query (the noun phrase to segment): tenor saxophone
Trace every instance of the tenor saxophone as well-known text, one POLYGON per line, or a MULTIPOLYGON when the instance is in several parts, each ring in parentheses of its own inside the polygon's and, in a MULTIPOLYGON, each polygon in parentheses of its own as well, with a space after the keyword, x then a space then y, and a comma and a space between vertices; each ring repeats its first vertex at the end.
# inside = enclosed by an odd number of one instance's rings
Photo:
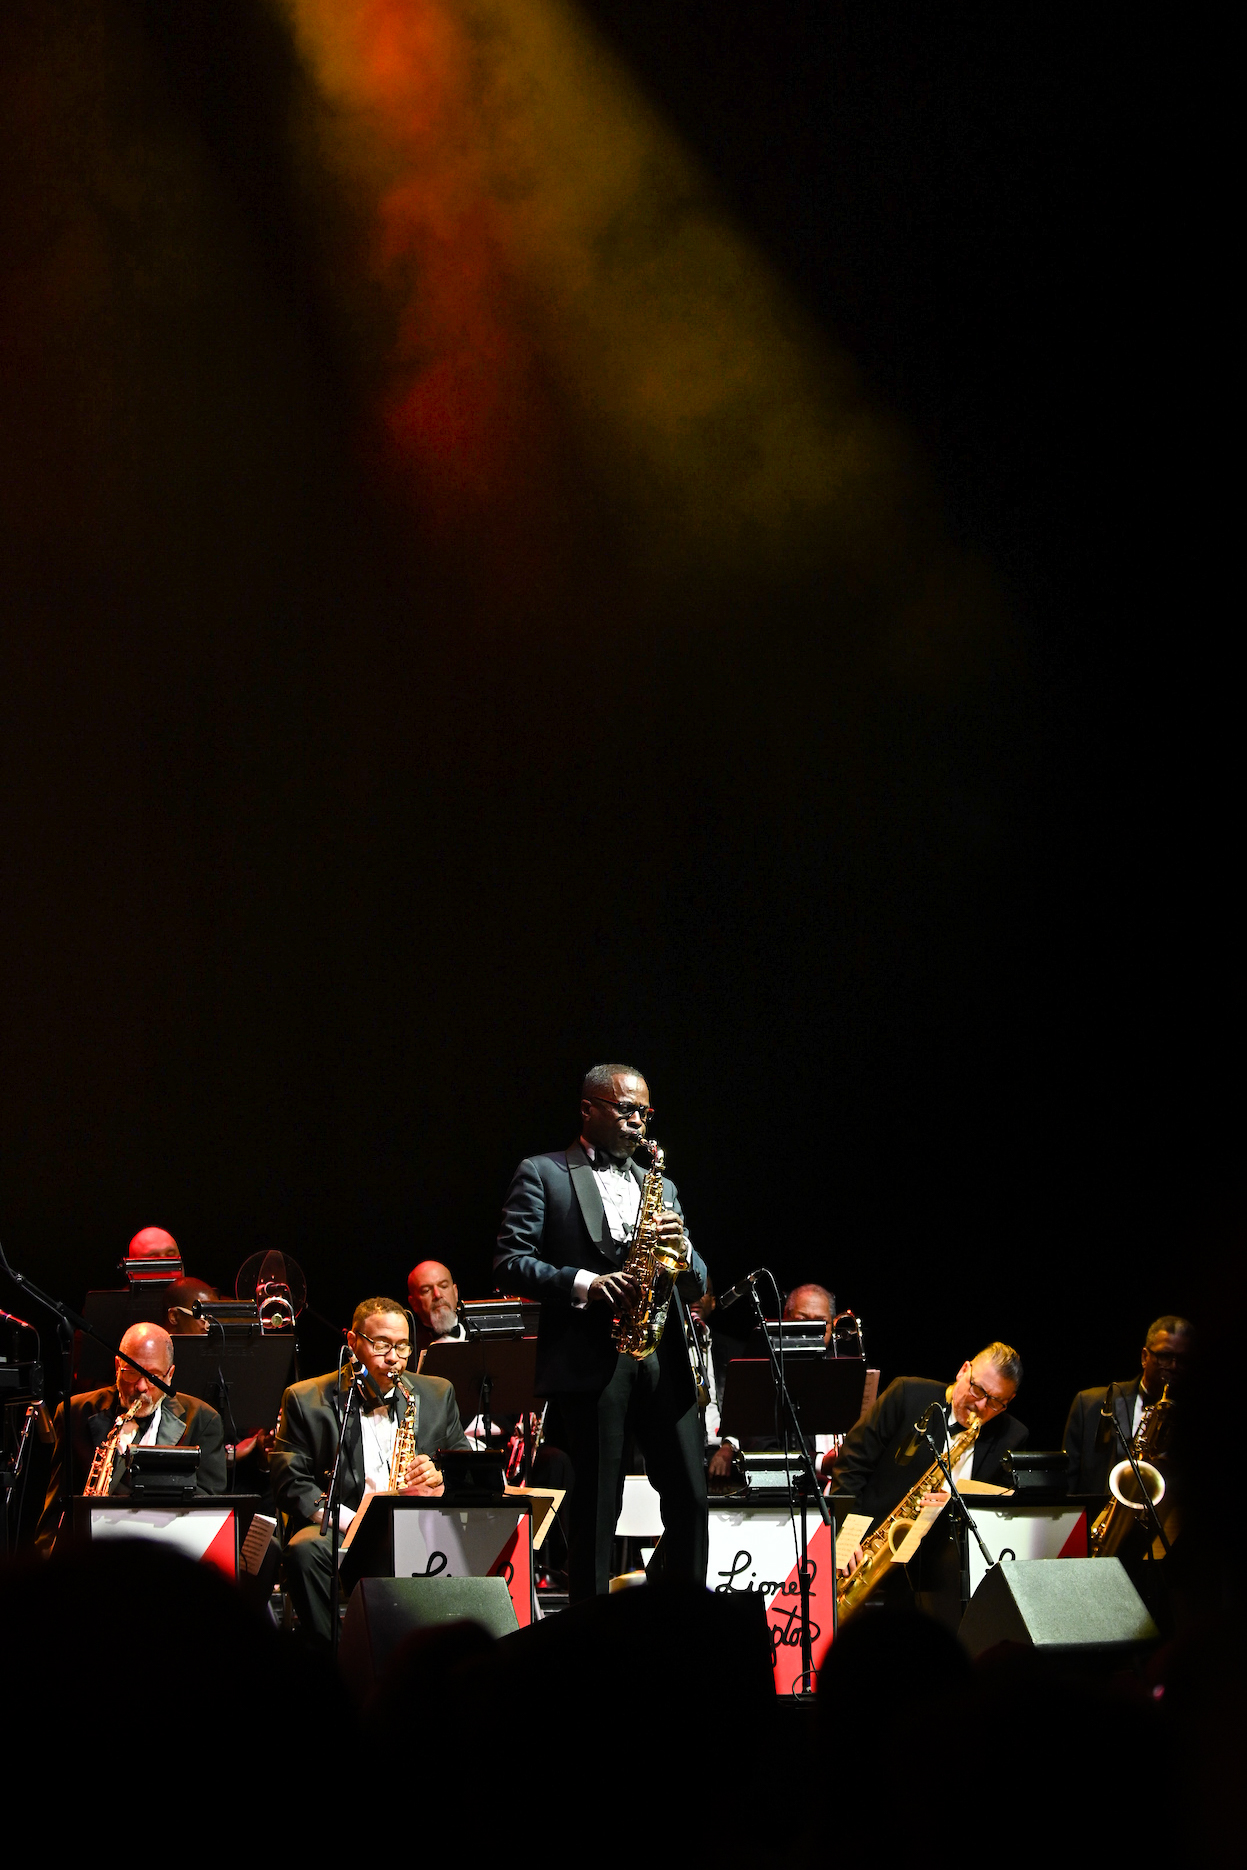
POLYGON ((126 1412, 113 1425, 95 1451, 84 1492, 86 1496, 106 1497, 110 1490, 112 1476, 123 1430, 139 1413, 145 1398, 139 1394, 126 1412))
POLYGON ((621 1303, 612 1327, 612 1338, 617 1349, 641 1361, 656 1350, 663 1334, 678 1275, 689 1264, 682 1243, 676 1248, 660 1238, 657 1227, 663 1210, 663 1172, 666 1154, 655 1140, 646 1144, 651 1153, 651 1165, 643 1181, 637 1219, 621 1271, 636 1281, 637 1297, 621 1303))
MULTIPOLYGON (((938 1490, 945 1480, 939 1462, 935 1462, 923 1473, 893 1510, 861 1543, 863 1560, 851 1576, 837 1581, 837 1607, 839 1620, 852 1615, 883 1580, 892 1567, 903 1539, 920 1516, 924 1493, 938 1490)), ((952 1442, 945 1459, 948 1469, 953 1472, 974 1443, 983 1424, 976 1417, 952 1442)))

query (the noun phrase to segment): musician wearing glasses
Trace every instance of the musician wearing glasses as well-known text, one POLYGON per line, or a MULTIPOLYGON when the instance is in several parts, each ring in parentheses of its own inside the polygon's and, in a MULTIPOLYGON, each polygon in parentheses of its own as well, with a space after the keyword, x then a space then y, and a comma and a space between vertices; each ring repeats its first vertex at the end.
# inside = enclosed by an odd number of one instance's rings
MULTIPOLYGON (((901 1376, 888 1385, 867 1417, 850 1431, 833 1471, 835 1492, 855 1495, 858 1512, 871 1515, 872 1527, 896 1506, 935 1460, 927 1439, 914 1435, 914 1424, 934 1404, 930 1427, 945 1451, 971 1425, 978 1424, 976 1438, 953 1469, 953 1478, 1000 1484, 1005 1478, 1001 1464, 1007 1451, 1024 1445, 1028 1431, 1009 1411, 1023 1375, 1020 1356, 1011 1346, 996 1341, 962 1364, 951 1384, 901 1376)), ((938 1487, 926 1497, 929 1504, 945 1496, 938 1487)))
MULTIPOLYGON (((664 1575, 704 1583, 708 1553, 707 1506, 701 1422, 677 1301, 656 1351, 641 1359, 616 1349, 611 1330, 617 1306, 637 1293, 631 1278, 621 1271, 640 1206, 644 1172, 633 1159, 653 1112, 647 1082, 633 1067, 616 1063, 593 1067, 581 1085, 579 1137, 568 1148, 521 1161, 508 1191, 494 1265, 498 1288, 541 1301, 535 1387, 552 1401, 553 1433, 570 1456, 576 1475, 569 1511, 569 1594, 574 1600, 608 1592, 613 1534, 622 1498, 625 1435, 633 1435, 645 1454, 647 1471, 661 1498, 664 1575)), ((684 1249, 688 1266, 676 1284, 682 1301, 695 1299, 706 1287, 706 1268, 687 1240, 676 1186, 664 1176, 658 1231, 663 1242, 684 1249)))
MULTIPOLYGON (((170 1396, 147 1380, 147 1371, 169 1384, 174 1376, 174 1346, 170 1334, 158 1324, 143 1321, 128 1328, 119 1346, 142 1367, 137 1369, 118 1355, 113 1386, 73 1395, 69 1411, 75 1492, 86 1491, 98 1452, 112 1434, 116 1452, 107 1464, 107 1486, 100 1485, 99 1491, 115 1494, 128 1491, 125 1450, 132 1442, 142 1446, 198 1446, 201 1451, 195 1489, 202 1494, 224 1494, 227 1482, 223 1421, 216 1410, 199 1399, 177 1392, 170 1396)), ((60 1527, 61 1466, 64 1455, 64 1404, 57 1407, 54 1423, 55 1447, 49 1488, 36 1536, 37 1547, 46 1554, 51 1551, 60 1527)))
POLYGON ((432 1458, 439 1449, 467 1449, 452 1385, 441 1378, 404 1375, 411 1352, 408 1317, 397 1302, 379 1296, 360 1303, 346 1337, 352 1362, 342 1370, 297 1383, 286 1391, 269 1467, 274 1490, 285 1524, 284 1563, 287 1585, 306 1636, 317 1644, 331 1641, 332 1555, 328 1528, 321 1534, 321 1517, 352 1385, 358 1385, 360 1407, 350 1409, 340 1479, 340 1528, 345 1531, 367 1492, 442 1493, 444 1484, 432 1458), (397 1428, 416 1410, 415 1457, 400 1475, 391 1471, 397 1428))
MULTIPOLYGON (((1180 1398, 1193 1348, 1193 1328, 1187 1319, 1173 1314, 1158 1317, 1148 1329, 1142 1350, 1140 1374, 1112 1386, 1112 1408, 1126 1440, 1132 1443, 1139 1432, 1145 1408, 1159 1402, 1167 1386, 1171 1403, 1180 1398)), ((1109 1385, 1082 1391, 1073 1399, 1065 1430, 1064 1445, 1069 1463, 1069 1488, 1075 1494, 1106 1494, 1109 1473, 1124 1456, 1120 1437, 1103 1412, 1109 1385)), ((1154 1462, 1164 1457, 1148 1456, 1154 1462)))

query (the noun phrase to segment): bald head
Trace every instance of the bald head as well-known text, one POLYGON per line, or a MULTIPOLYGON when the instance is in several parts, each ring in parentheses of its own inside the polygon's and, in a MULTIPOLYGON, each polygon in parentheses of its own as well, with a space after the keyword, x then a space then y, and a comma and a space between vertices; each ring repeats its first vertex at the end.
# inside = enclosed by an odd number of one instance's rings
POLYGON ((147 1227, 139 1231, 129 1242, 128 1257, 132 1259, 179 1259, 180 1253, 176 1241, 166 1230, 156 1227, 147 1227))
POLYGON ((142 1403, 138 1413, 141 1418, 150 1415, 164 1394, 147 1381, 143 1372, 148 1371, 166 1380, 171 1380, 173 1369, 173 1348, 171 1336, 163 1327, 151 1322, 142 1322, 131 1326, 122 1338, 120 1348, 143 1367, 138 1371, 119 1356, 116 1360, 116 1379, 118 1392, 123 1408, 128 1408, 137 1398, 142 1403))
POLYGON ((450 1270, 440 1262, 425 1260, 414 1267, 408 1277, 408 1301, 418 1324, 438 1337, 456 1329, 459 1295, 450 1270))
POLYGON ((167 1287, 161 1294, 166 1308, 166 1324, 170 1333, 181 1335, 205 1335, 209 1328, 207 1320, 192 1315, 190 1309, 194 1304, 220 1300, 220 1293, 206 1281, 191 1276, 187 1276, 167 1287))

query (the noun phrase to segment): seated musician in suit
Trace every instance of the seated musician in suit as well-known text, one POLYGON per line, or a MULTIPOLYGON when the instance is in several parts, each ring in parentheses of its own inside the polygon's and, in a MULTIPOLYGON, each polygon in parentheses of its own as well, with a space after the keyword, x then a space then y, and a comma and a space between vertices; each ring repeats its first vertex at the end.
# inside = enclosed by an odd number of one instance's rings
POLYGON ((351 1409, 340 1478, 340 1528, 348 1527, 366 1493, 391 1491, 435 1495, 445 1489, 432 1457, 441 1449, 468 1449, 451 1383, 436 1377, 407 1376, 400 1382, 411 1352, 408 1319, 400 1304, 379 1296, 360 1303, 347 1336, 352 1366, 295 1384, 286 1390, 269 1466, 275 1494, 285 1521, 284 1566, 287 1584, 305 1632, 313 1641, 328 1642, 332 1631, 330 1607, 332 1575, 331 1537, 320 1532, 320 1520, 352 1384, 359 1386, 359 1409, 351 1409), (400 1476, 390 1473, 396 1433, 415 1409, 415 1455, 400 1476))
POLYGON ((1124 1382, 1080 1391, 1072 1401, 1065 1429, 1064 1446, 1069 1460, 1069 1492, 1077 1494, 1107 1494, 1109 1472, 1124 1456, 1121 1440, 1112 1422, 1104 1417, 1103 1408, 1110 1386, 1113 1391, 1113 1410, 1127 1441, 1132 1442, 1139 1430, 1144 1408, 1159 1401, 1167 1385, 1171 1402, 1179 1398, 1193 1346, 1193 1328, 1187 1319, 1165 1314, 1150 1325, 1142 1352, 1140 1374, 1124 1382))
MULTIPOLYGON (((934 1456, 926 1437, 915 1437, 914 1425, 929 1407, 935 1406, 930 1426, 938 1441, 943 1430, 942 1453, 973 1423, 979 1424, 976 1441, 953 1468, 953 1478, 1001 1484, 1005 1478, 1001 1463, 1007 1451, 1024 1445, 1029 1430, 1008 1411, 1022 1379, 1021 1357, 1013 1348, 997 1340, 961 1366, 951 1384, 909 1377, 896 1378, 881 1394, 871 1412, 850 1431, 833 1470, 834 1492, 855 1495, 857 1512, 870 1515, 872 1529, 893 1510, 933 1464, 934 1456)), ((923 1498, 927 1505, 947 1497, 943 1481, 923 1498)))
MULTIPOLYGON (((219 1495, 227 1490, 223 1424, 217 1411, 199 1399, 178 1393, 168 1397, 146 1379, 147 1370, 169 1383, 174 1374, 173 1342, 168 1332, 155 1323, 133 1324, 121 1339, 121 1349, 143 1366, 137 1370, 118 1355, 114 1385, 72 1396, 70 1406, 70 1443, 74 1491, 85 1491, 97 1449, 137 1401, 135 1415, 120 1429, 107 1492, 114 1494, 128 1491, 124 1449, 133 1442, 143 1446, 197 1446, 201 1449, 196 1491, 219 1495)), ((37 1547, 46 1554, 52 1549, 60 1526, 62 1465, 65 1449, 63 1404, 57 1407, 54 1424, 55 1446, 49 1487, 37 1534, 37 1547)))

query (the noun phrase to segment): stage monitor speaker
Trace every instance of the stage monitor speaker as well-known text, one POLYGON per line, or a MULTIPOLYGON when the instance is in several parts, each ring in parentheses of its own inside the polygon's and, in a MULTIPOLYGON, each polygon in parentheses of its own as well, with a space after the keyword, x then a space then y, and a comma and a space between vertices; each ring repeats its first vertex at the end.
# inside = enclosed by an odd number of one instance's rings
POLYGON ((471 1621, 481 1625, 491 1637, 499 1637, 515 1631, 519 1626, 504 1578, 384 1578, 361 1579, 350 1597, 340 1636, 339 1661, 344 1675, 361 1700, 378 1681, 398 1644, 413 1630, 450 1622, 471 1621))
POLYGON ((973 1657, 1001 1643, 1021 1643, 1050 1654, 1125 1652, 1158 1639, 1157 1627, 1117 1558, 1006 1560, 985 1575, 961 1620, 959 1636, 973 1657))

